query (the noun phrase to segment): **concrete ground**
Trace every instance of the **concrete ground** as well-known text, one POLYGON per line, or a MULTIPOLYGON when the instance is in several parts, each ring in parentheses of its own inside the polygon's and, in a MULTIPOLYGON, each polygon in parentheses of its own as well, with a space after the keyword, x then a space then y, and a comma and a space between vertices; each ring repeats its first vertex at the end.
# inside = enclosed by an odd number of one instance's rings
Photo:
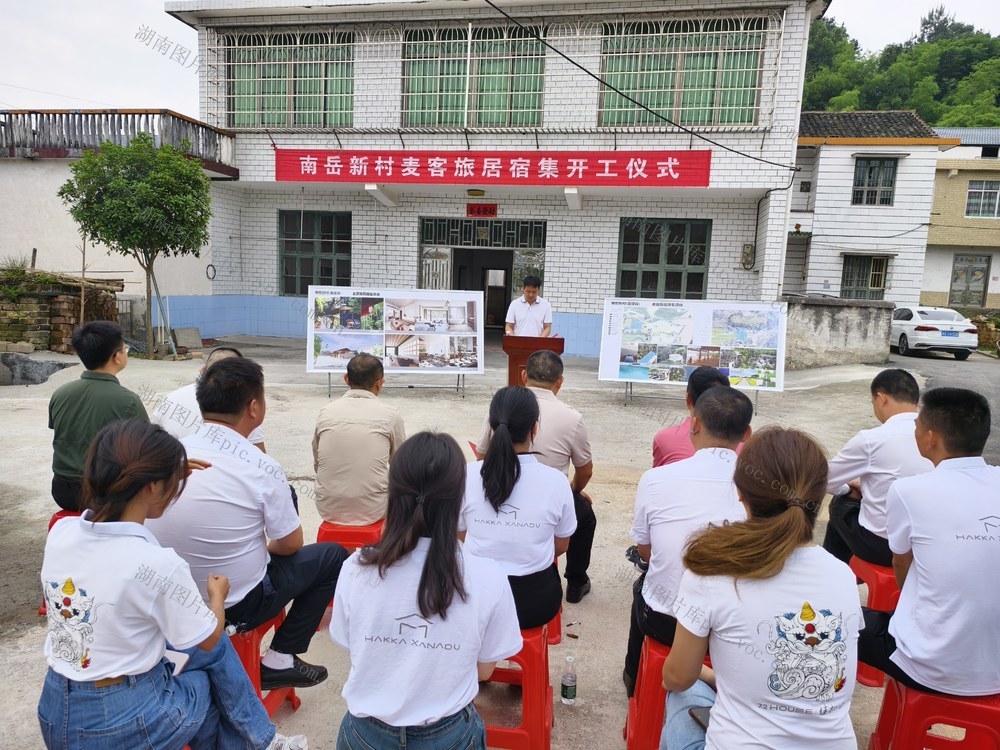
MULTIPOLYGON (((634 403, 624 405, 622 385, 597 381, 595 359, 569 358, 562 398, 582 412, 589 426, 595 461, 594 479, 587 490, 594 499, 599 524, 590 573, 594 590, 580 604, 564 606, 564 632, 576 634, 551 649, 551 675, 556 686, 566 654, 575 654, 578 673, 577 705, 565 707, 556 699, 552 748, 620 748, 626 701, 621 679, 634 570, 622 555, 628 546, 635 487, 643 471, 649 467, 651 438, 658 428, 679 422, 685 415, 682 400, 639 397, 683 394, 667 387, 636 386, 634 403)), ((80 376, 80 366, 63 369, 42 385, 0 388, 0 434, 6 435, 0 484, 0 527, 3 537, 0 565, 0 679, 2 683, 3 747, 41 748, 35 711, 45 669, 42 649, 46 625, 35 613, 40 598, 38 577, 47 520, 55 507, 49 495, 52 435, 47 428, 47 401, 56 387, 80 376)), ((298 491, 306 538, 314 538, 320 520, 311 501, 311 440, 316 414, 327 401, 326 377, 304 372, 304 341, 235 337, 227 340, 263 364, 267 381, 268 414, 264 426, 267 450, 279 460, 298 491)), ((868 400, 868 383, 879 367, 847 366, 787 373, 784 393, 760 393, 754 426, 777 424, 800 427, 816 436, 832 455, 858 430, 876 425, 868 400)), ((468 377, 464 400, 454 389, 454 378, 421 379, 411 376, 390 376, 390 386, 438 384, 452 388, 388 388, 381 397, 402 409, 409 434, 425 429, 447 431, 463 445, 477 434, 493 391, 504 384, 506 363, 497 343, 487 345, 486 375, 468 377)), ((296 713, 285 707, 274 717, 282 732, 307 734, 314 748, 332 748, 345 705, 339 693, 349 669, 349 658, 321 632, 306 659, 329 666, 331 678, 321 686, 301 692, 302 706, 296 713)), ((161 396, 193 379, 201 363, 134 360, 119 378, 125 386, 141 394, 150 411, 161 396)), ((882 691, 857 686, 851 713, 861 748, 866 746, 878 713, 882 691)), ((484 717, 503 723, 516 721, 517 695, 512 688, 491 688, 482 701, 484 717)), ((68 361, 75 358, 43 352, 38 358, 68 361)), ((825 514, 815 534, 821 540, 825 525, 825 514)))

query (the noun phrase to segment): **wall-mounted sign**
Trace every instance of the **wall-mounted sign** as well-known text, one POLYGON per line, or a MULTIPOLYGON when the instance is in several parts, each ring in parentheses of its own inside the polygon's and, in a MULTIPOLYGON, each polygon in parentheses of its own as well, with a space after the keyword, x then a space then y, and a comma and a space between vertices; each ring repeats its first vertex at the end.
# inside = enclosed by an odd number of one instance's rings
POLYGON ((498 215, 498 205, 485 203, 466 203, 466 216, 470 218, 496 218, 498 215))
POLYGON ((656 187, 707 187, 710 181, 711 150, 661 151, 539 151, 531 152, 469 151, 331 150, 275 149, 275 180, 281 182, 306 182, 469 185, 479 186, 498 185, 656 187))

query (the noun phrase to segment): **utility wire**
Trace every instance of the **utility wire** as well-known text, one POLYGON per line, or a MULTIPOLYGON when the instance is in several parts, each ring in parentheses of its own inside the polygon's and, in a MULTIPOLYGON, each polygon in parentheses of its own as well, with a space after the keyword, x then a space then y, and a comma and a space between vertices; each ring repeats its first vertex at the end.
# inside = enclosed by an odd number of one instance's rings
POLYGON ((795 172, 800 171, 799 167, 770 160, 735 149, 710 138, 692 129, 673 121, 661 113, 654 110, 612 85, 580 63, 544 39, 530 27, 525 26, 497 5, 491 0, 484 0, 484 2, 522 30, 580 70, 623 98, 670 125, 688 134, 728 152, 759 162, 795 172))
POLYGON ((61 98, 87 102, 109 106, 114 106, 107 102, 92 100, 80 97, 76 97, 53 92, 36 89, 7 83, 0 82, 0 86, 49 95, 61 98))

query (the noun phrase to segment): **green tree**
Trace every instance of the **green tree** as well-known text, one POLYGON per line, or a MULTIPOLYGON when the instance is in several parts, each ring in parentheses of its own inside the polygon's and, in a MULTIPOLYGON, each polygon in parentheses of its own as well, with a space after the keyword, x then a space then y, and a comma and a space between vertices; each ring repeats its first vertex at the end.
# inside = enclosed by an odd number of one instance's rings
POLYGON ((931 43, 975 33, 975 29, 972 25, 956 22, 954 15, 949 15, 944 4, 934 8, 921 19, 919 32, 913 41, 917 43, 931 43))
POLYGON ((112 251, 135 259, 146 274, 146 338, 149 356, 153 356, 152 307, 152 281, 155 261, 159 256, 200 255, 200 249, 207 243, 210 214, 210 181, 204 174, 199 160, 184 156, 190 145, 185 141, 179 150, 168 144, 157 148, 149 133, 138 133, 127 147, 104 142, 98 151, 87 151, 80 160, 71 165, 71 177, 58 192, 82 232, 95 241, 101 242, 112 251))

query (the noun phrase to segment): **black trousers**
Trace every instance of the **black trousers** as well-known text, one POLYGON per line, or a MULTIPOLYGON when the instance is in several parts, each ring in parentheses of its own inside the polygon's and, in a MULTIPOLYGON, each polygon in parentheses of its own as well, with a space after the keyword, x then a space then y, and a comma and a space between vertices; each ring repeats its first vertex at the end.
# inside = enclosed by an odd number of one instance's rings
POLYGON ((913 679, 898 665, 890 659, 897 647, 893 636, 889 633, 888 629, 893 613, 863 608, 864 628, 859 635, 858 648, 858 657, 859 661, 877 668, 908 687, 932 693, 941 693, 933 689, 925 686, 913 679))
POLYGON ((564 576, 569 586, 581 586, 590 581, 587 572, 591 559, 592 548, 597 522, 596 516, 590 503, 579 492, 574 492, 574 501, 577 523, 576 531, 571 535, 567 552, 564 576))
POLYGON ((829 508, 829 521, 823 543, 823 548, 847 564, 853 555, 872 564, 883 566, 892 566, 892 553, 887 540, 875 534, 861 525, 859 521, 860 501, 844 495, 837 495, 832 498, 829 508))
POLYGON ((51 486, 51 493, 54 500, 59 507, 64 510, 74 512, 79 512, 83 510, 82 505, 82 484, 80 480, 72 480, 53 475, 51 486))
POLYGON ((644 638, 648 636, 665 645, 671 646, 674 638, 677 624, 676 618, 662 613, 649 607, 642 595, 645 572, 633 583, 633 604, 631 613, 627 652, 625 661, 624 674, 628 696, 632 697, 637 676, 644 638))
POLYGON ((252 630, 273 618, 291 601, 291 606, 282 625, 278 628, 271 642, 271 647, 274 651, 286 654, 300 654, 307 651, 312 637, 333 597, 341 567, 349 554, 344 548, 335 543, 317 543, 305 546, 297 552, 286 556, 272 555, 263 580, 239 602, 226 609, 226 620, 242 632, 252 630))
POLYGON ((553 563, 550 567, 538 572, 522 576, 508 576, 514 600, 520 628, 524 630, 539 627, 551 621, 560 610, 563 593, 557 566, 553 563))

